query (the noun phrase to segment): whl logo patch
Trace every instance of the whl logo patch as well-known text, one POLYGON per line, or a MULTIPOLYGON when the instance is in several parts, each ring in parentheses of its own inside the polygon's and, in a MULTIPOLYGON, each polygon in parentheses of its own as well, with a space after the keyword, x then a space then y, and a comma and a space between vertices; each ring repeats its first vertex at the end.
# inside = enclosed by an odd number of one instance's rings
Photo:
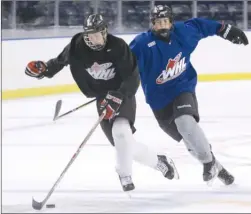
POLYGON ((156 84, 162 84, 179 76, 182 72, 186 70, 186 67, 185 58, 184 56, 181 60, 182 52, 181 52, 173 59, 169 59, 168 62, 167 67, 166 65, 166 70, 163 70, 162 72, 156 80, 156 84))
POLYGON ((113 63, 109 63, 99 64, 96 62, 94 62, 94 63, 91 67, 86 69, 87 72, 95 79, 109 80, 113 78, 115 78, 114 77, 116 73, 114 71, 115 68, 111 68, 112 64, 113 63))

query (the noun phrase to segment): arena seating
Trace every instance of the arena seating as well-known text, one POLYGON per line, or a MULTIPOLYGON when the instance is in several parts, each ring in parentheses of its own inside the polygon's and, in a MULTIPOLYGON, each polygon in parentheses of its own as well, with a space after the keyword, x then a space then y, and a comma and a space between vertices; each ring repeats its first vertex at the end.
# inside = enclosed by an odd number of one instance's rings
MULTIPOLYGON (((54 21, 55 7, 55 1, 17 1, 16 6, 16 28, 37 28, 50 27, 55 25, 54 21)), ((237 26, 243 29, 243 2, 239 1, 197 1, 197 16, 226 22, 237 26)), ((148 28, 149 28, 149 14, 151 6, 151 1, 122 1, 122 30, 125 32, 139 32, 148 28)), ((87 16, 95 11, 94 1, 59 1, 59 26, 81 26, 84 20, 87 16)), ((117 33, 118 29, 118 1, 100 1, 97 11, 103 15, 108 24, 110 29, 117 33)), ((175 20, 178 21, 186 20, 193 17, 193 1, 155 1, 155 4, 166 4, 171 6, 175 16, 175 20)), ((12 1, 2 1, 2 29, 8 29, 12 27, 12 1)), ((251 30, 251 0, 248 3, 248 26, 251 30)))

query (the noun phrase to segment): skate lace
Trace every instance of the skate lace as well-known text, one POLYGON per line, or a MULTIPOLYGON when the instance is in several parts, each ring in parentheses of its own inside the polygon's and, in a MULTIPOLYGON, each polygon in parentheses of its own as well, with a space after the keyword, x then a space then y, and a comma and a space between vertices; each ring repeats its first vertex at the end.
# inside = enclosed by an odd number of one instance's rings
POLYGON ((121 183, 123 186, 126 185, 133 183, 132 182, 131 176, 127 176, 123 177, 120 177, 121 183))
POLYGON ((164 176, 168 171, 168 168, 166 164, 163 162, 159 160, 157 165, 157 169, 163 173, 164 176))

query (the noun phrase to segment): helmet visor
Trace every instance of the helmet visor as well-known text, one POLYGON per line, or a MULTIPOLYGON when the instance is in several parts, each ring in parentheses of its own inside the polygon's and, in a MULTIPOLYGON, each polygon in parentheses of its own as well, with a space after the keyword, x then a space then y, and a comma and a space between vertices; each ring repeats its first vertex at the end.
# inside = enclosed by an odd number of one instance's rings
POLYGON ((107 32, 106 28, 102 30, 97 32, 84 33, 84 35, 83 35, 85 43, 92 49, 95 50, 99 50, 103 49, 106 43, 107 37, 107 32))

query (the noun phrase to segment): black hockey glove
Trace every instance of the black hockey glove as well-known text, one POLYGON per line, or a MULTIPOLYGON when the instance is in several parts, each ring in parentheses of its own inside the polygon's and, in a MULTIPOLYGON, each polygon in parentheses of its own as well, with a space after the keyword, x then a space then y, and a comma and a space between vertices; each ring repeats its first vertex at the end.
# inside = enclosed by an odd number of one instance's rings
POLYGON ((109 91, 106 96, 104 100, 102 101, 101 102, 101 110, 104 110, 105 107, 105 115, 104 119, 111 120, 114 116, 119 114, 119 109, 123 101, 123 96, 120 92, 114 91, 109 91))
POLYGON ((225 24, 227 25, 223 25, 221 30, 218 33, 218 35, 225 39, 230 41, 231 42, 235 44, 242 44, 247 45, 249 44, 248 39, 243 31, 236 27, 229 24, 225 24))
POLYGON ((26 75, 37 78, 37 79, 41 79, 46 76, 46 72, 48 71, 46 63, 45 63, 42 61, 31 61, 31 63, 30 61, 26 67, 25 72, 26 75))

